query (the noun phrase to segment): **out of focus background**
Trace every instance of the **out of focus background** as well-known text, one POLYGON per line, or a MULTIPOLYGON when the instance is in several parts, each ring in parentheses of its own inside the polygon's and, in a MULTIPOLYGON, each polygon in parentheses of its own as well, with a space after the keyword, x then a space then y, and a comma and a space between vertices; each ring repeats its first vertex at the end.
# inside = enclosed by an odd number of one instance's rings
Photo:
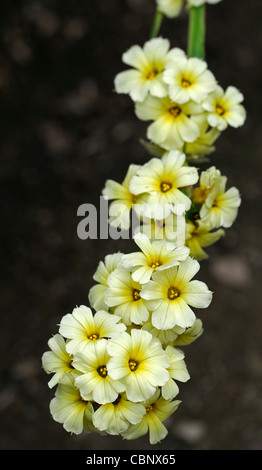
MULTIPOLYGON (((132 101, 126 96, 114 94, 113 85, 114 76, 125 68, 121 60, 122 53, 134 43, 142 45, 149 37, 155 6, 154 0, 6 0, 2 0, 0 7, 1 39, 0 63, 1 141, 1 272, 2 276, 0 296, 1 310, 0 349, 1 380, 0 397, 0 448, 9 450, 24 449, 149 449, 148 435, 135 441, 126 441, 117 437, 94 434, 70 435, 50 417, 49 403, 55 393, 46 386, 49 378, 42 370, 41 357, 62 316, 78 305, 88 304, 88 290, 94 283, 92 277, 99 261, 108 253, 133 250, 132 240, 80 240, 77 235, 77 210, 80 204, 91 203, 99 209, 99 196, 107 178, 123 181, 129 163, 143 164, 150 158, 138 141, 144 137, 147 125, 135 117, 132 101)), ((180 386, 181 406, 166 424, 169 431, 168 437, 152 449, 262 450, 262 295, 261 208, 262 130, 262 66, 262 4, 260 0, 224 0, 216 5, 207 7, 206 60, 221 86, 235 85, 244 95, 248 118, 243 128, 226 130, 217 142, 210 164, 215 165, 228 177, 228 187, 235 186, 241 191, 242 202, 237 221, 222 240, 208 250, 210 258, 202 264, 198 279, 205 281, 214 293, 214 300, 207 310, 196 312, 205 327, 201 339, 184 349, 191 380, 180 386)), ((186 49, 188 18, 186 11, 177 19, 163 21, 161 35, 170 39, 171 45, 186 49)))

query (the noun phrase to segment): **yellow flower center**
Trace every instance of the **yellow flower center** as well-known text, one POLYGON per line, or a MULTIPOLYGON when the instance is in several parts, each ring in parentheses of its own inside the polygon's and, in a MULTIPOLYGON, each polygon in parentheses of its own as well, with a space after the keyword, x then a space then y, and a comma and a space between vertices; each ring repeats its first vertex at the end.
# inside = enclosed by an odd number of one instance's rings
POLYGON ((191 86, 192 83, 188 80, 184 78, 182 78, 181 83, 181 84, 183 88, 189 88, 187 87, 191 86))
POLYGON ((153 406, 152 405, 148 405, 150 406, 146 407, 146 411, 147 413, 153 410, 153 406))
POLYGON ((138 195, 131 194, 131 199, 133 204, 136 204, 138 196, 138 195))
POLYGON ((217 104, 216 107, 216 113, 221 116, 223 116, 225 113, 225 109, 219 104, 217 104))
POLYGON ((134 360, 135 359, 130 359, 129 362, 129 367, 132 372, 133 372, 137 369, 138 365, 138 361, 134 360))
POLYGON ((94 341, 98 339, 99 337, 100 336, 96 333, 94 333, 89 336, 88 337, 89 340, 94 341))
POLYGON ((151 266, 154 270, 156 267, 160 266, 160 263, 156 261, 157 262, 152 263, 151 266))
POLYGON ((180 292, 176 287, 172 286, 168 289, 168 294, 167 294, 169 299, 172 300, 173 300, 179 297, 180 296, 180 292))
POLYGON ((200 204, 202 204, 205 200, 207 197, 209 193, 209 190, 206 188, 202 188, 198 187, 194 189, 192 193, 192 197, 195 203, 200 204))
POLYGON ((199 212, 194 212, 191 217, 191 221, 192 219, 193 221, 194 222, 200 219, 200 217, 199 212))
POLYGON ((104 365, 100 366, 97 369, 98 374, 103 378, 105 378, 106 377, 108 373, 107 371, 107 367, 104 365))
POLYGON ((171 115, 175 118, 176 118, 180 115, 182 111, 180 107, 179 106, 176 106, 172 107, 168 110, 171 115))
POLYGON ((161 192, 165 193, 166 192, 167 192, 172 189, 172 184, 167 182, 162 182, 160 185, 161 192))
POLYGON ((159 72, 155 67, 154 69, 149 71, 146 76, 146 79, 149 80, 153 80, 159 73, 159 72))
POLYGON ((136 301, 140 299, 141 298, 140 295, 140 291, 138 289, 134 289, 133 292, 133 297, 134 301, 136 301))

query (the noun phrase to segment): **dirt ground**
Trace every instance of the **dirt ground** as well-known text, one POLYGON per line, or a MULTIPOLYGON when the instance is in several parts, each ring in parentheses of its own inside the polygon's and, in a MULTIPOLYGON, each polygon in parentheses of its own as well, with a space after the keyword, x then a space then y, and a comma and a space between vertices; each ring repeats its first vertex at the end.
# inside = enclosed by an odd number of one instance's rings
MULTIPOLYGON (((78 305, 87 303, 88 290, 93 284, 92 276, 100 259, 109 253, 132 250, 129 240, 80 240, 77 236, 77 209, 80 204, 91 203, 99 207, 99 198, 106 179, 122 180, 130 163, 144 164, 149 158, 138 140, 145 137, 146 125, 135 117, 129 97, 116 95, 113 90, 113 79, 124 67, 121 61, 121 54, 134 43, 143 44, 148 38, 154 12, 154 0, 63 0, 1 0, 0 12, 2 44, 0 56, 1 130, 1 240, 2 256, 0 353, 1 373, 0 406, 0 448, 8 450, 32 449, 84 449, 88 450, 125 449, 141 450, 151 448, 147 436, 134 441, 125 441, 118 437, 104 437, 94 434, 72 436, 50 417, 49 404, 54 392, 47 388, 48 377, 41 368, 41 357, 62 316, 78 305)), ((205 281, 214 293, 214 299, 208 310, 197 312, 204 325, 204 335, 185 350, 186 362, 192 379, 180 386, 181 406, 167 423, 169 436, 153 449, 186 450, 262 450, 262 337, 261 332, 262 278, 261 225, 262 69, 262 4, 260 0, 224 0, 217 5, 208 7, 207 18, 206 58, 221 86, 235 85, 244 93, 248 118, 244 127, 223 132, 210 159, 228 178, 228 186, 235 186, 241 191, 242 203, 237 221, 222 240, 209 249, 210 259, 202 263, 198 279, 205 281)), ((170 39, 171 45, 186 48, 187 36, 187 16, 186 12, 177 19, 164 21, 160 34, 170 39)))

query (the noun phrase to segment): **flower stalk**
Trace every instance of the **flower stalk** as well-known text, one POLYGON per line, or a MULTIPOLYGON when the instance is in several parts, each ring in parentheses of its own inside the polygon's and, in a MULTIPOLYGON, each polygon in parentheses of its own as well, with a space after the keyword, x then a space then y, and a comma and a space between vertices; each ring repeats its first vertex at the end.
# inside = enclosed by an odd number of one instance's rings
POLYGON ((150 35, 150 39, 157 37, 159 33, 160 28, 162 23, 163 17, 163 13, 157 10, 155 14, 151 30, 150 35))
POLYGON ((206 30, 205 25, 205 19, 206 13, 205 4, 195 7, 191 7, 189 10, 189 17, 188 40, 188 57, 196 57, 200 59, 205 59, 205 34, 206 30))

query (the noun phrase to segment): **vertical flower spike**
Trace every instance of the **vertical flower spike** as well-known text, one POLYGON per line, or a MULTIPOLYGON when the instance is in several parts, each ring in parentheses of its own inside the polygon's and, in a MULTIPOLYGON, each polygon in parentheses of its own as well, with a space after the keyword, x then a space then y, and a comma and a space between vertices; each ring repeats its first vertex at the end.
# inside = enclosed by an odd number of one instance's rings
POLYGON ((152 156, 144 164, 130 163, 121 183, 107 179, 101 194, 110 202, 108 218, 110 235, 131 229, 135 249, 106 255, 98 264, 93 277, 95 283, 87 293, 90 306, 80 305, 61 318, 57 333, 48 342, 49 350, 42 355, 42 366, 45 372, 52 375, 48 383, 49 388, 57 386, 54 397, 50 403, 50 412, 55 421, 62 424, 66 431, 78 435, 83 432, 122 437, 127 440, 138 439, 148 433, 150 445, 155 445, 167 436, 168 428, 164 423, 177 409, 181 401, 175 399, 190 376, 186 364, 184 351, 177 348, 192 345, 204 332, 202 320, 196 317, 194 309, 205 309, 211 304, 213 294, 204 282, 193 279, 200 269, 200 262, 208 257, 205 248, 218 241, 235 221, 241 201, 240 193, 234 186, 226 190, 227 178, 213 165, 202 171, 199 167, 215 150, 214 143, 229 126, 236 128, 244 124, 246 117, 242 94, 235 86, 228 86, 225 90, 220 86, 205 59, 205 3, 214 4, 221 0, 155 0, 156 10, 149 38, 142 46, 135 44, 123 53, 122 60, 129 68, 117 74, 114 81, 115 91, 129 96, 133 102, 135 115, 143 121, 151 121, 146 129, 147 141, 142 140, 144 150, 152 156), (171 48, 169 39, 158 36, 164 17, 173 18, 180 14, 184 6, 189 18, 187 53, 178 47, 171 48))

